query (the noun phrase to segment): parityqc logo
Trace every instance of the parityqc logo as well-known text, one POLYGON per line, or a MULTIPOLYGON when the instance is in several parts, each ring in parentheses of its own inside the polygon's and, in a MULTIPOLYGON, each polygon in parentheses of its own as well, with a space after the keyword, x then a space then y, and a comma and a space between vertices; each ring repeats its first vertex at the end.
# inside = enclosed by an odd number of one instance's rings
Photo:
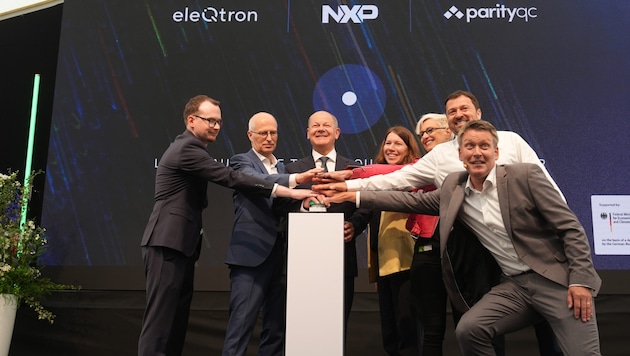
POLYGON ((506 20, 510 23, 517 20, 527 22, 538 17, 538 9, 535 7, 507 7, 502 4, 496 4, 496 7, 483 7, 479 8, 469 7, 464 9, 463 11, 455 6, 451 6, 443 15, 447 20, 454 19, 460 20, 465 17, 467 24, 474 20, 487 20, 491 19, 498 20, 506 20))

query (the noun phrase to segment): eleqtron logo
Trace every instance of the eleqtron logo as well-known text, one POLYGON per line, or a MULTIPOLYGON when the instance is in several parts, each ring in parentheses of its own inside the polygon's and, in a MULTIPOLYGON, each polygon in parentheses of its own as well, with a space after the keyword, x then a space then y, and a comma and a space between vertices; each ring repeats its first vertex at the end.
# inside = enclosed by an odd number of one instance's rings
POLYGON ((187 7, 182 11, 177 11, 173 12, 172 18, 174 22, 199 22, 201 21, 209 23, 223 23, 236 22, 240 23, 245 22, 258 22, 258 13, 253 10, 227 10, 223 8, 218 9, 210 6, 200 11, 192 10, 187 7))
MULTIPOLYGON (((492 8, 466 8, 465 11, 466 22, 470 23, 472 20, 483 19, 501 19, 506 20, 511 23, 516 19, 520 19, 527 22, 531 19, 539 17, 537 13, 538 9, 535 7, 524 8, 526 7, 517 7, 511 8, 501 4, 496 4, 496 6, 492 8)), ((452 6, 442 15, 447 19, 454 17, 461 20, 464 16, 464 13, 455 6, 452 6)))
POLYGON ((379 14, 379 8, 375 5, 355 5, 350 8, 348 5, 338 5, 336 12, 330 5, 322 5, 322 23, 328 23, 331 17, 336 23, 348 23, 350 20, 354 23, 361 23, 365 20, 369 20, 376 19, 379 14))

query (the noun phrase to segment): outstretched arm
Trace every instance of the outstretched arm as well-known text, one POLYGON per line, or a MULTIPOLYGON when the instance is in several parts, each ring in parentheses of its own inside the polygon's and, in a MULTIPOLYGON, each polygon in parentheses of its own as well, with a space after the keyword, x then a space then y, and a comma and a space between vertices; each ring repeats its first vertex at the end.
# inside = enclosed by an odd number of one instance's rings
POLYGON ((275 185, 275 189, 273 194, 277 197, 291 198, 297 200, 303 200, 310 197, 316 197, 318 194, 308 189, 293 189, 285 187, 281 185, 275 185))
POLYGON ((340 171, 332 171, 324 173, 319 174, 314 181, 319 183, 338 182, 342 182, 346 180, 351 178, 354 170, 342 170, 340 171))
POLYGON ((327 196, 326 203, 357 202, 358 200, 361 208, 410 213, 417 213, 431 215, 439 215, 440 189, 429 192, 418 192, 380 191, 342 192, 330 190, 322 192, 327 196))

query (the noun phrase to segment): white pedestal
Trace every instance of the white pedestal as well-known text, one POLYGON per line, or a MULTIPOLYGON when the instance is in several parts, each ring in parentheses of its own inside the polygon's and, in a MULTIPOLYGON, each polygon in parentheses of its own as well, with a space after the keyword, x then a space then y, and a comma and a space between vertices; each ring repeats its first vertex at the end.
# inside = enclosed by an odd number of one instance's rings
POLYGON ((286 356, 330 356, 343 355, 344 261, 343 214, 339 213, 289 213, 288 234, 286 349, 286 356))

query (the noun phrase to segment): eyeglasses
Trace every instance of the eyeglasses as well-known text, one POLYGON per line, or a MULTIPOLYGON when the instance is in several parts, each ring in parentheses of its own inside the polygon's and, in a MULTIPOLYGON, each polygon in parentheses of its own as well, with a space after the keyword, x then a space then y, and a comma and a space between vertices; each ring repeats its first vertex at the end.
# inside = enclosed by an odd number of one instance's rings
POLYGON ((433 128, 428 128, 427 130, 419 132, 418 135, 418 137, 422 138, 424 134, 430 135, 435 131, 441 129, 446 129, 446 127, 435 127, 433 128))
POLYGON ((191 115, 193 116, 203 120, 207 122, 211 127, 215 127, 217 124, 220 128, 223 124, 223 120, 219 119, 212 119, 206 118, 196 115, 191 115))
POLYGON ((268 136, 275 137, 277 137, 278 133, 277 131, 267 131, 261 132, 251 131, 250 129, 250 133, 251 132, 265 138, 268 136))

